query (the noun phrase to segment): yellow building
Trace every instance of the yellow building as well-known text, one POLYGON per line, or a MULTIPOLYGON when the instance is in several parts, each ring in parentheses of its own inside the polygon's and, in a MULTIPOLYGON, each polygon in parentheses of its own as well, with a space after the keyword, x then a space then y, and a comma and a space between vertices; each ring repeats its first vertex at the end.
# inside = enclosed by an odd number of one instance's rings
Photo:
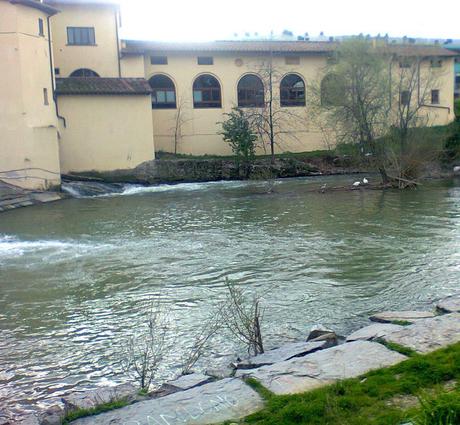
MULTIPOLYGON (((0 179, 23 187, 44 189, 59 185, 61 174, 94 171, 100 172, 134 168, 142 162, 153 159, 156 151, 196 154, 230 154, 229 146, 221 140, 220 123, 235 105, 255 111, 266 104, 268 86, 272 87, 273 107, 284 120, 276 129, 278 136, 277 151, 301 151, 324 149, 325 143, 323 135, 312 121, 310 111, 311 100, 310 85, 317 81, 338 44, 330 42, 287 41, 230 41, 203 43, 167 43, 148 41, 119 40, 120 10, 115 2, 100 0, 0 0, 0 47, 2 79, 0 83, 0 179)), ((436 67, 439 77, 425 108, 431 124, 446 124, 453 120, 453 103, 454 53, 437 46, 394 45, 394 58, 415 56, 423 58, 422 67, 436 67)))

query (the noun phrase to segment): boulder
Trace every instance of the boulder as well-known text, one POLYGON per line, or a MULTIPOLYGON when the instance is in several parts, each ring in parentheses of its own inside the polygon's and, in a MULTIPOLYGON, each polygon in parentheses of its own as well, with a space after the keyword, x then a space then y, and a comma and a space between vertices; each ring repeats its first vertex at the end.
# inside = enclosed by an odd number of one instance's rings
POLYGON ((74 425, 106 425, 125 424, 148 425, 205 425, 240 419, 259 410, 263 407, 263 401, 260 395, 239 379, 229 378, 206 384, 187 390, 178 392, 158 399, 148 400, 131 405, 124 408, 87 418, 83 418, 73 422, 74 425))
POLYGON ((186 390, 207 383, 211 382, 213 379, 209 376, 199 373, 191 373, 193 374, 183 375, 172 381, 167 382, 164 386, 169 386, 176 390, 186 390))
POLYGON ((454 166, 453 168, 453 172, 455 176, 460 176, 460 166, 454 166))
POLYGON ((412 349, 420 353, 427 353, 442 348, 460 341, 460 313, 452 313, 432 318, 420 320, 413 324, 404 328, 397 332, 390 333, 384 338, 386 341, 395 343, 412 349))
POLYGON ((434 312, 422 311, 388 311, 376 314, 370 317, 371 321, 383 323, 402 322, 408 322, 412 323, 418 320, 422 319, 431 318, 435 316, 434 312))
POLYGON ((123 384, 112 387, 105 387, 95 390, 71 394, 62 398, 62 401, 66 412, 79 409, 89 409, 101 404, 107 403, 120 400, 124 400, 131 401, 135 400, 137 393, 137 388, 131 384, 123 384))
POLYGON ((375 323, 360 329, 354 332, 346 338, 347 343, 348 342, 359 340, 372 340, 386 336, 388 333, 395 332, 400 330, 404 327, 402 326, 389 323, 375 323))
POLYGON ((335 334, 333 330, 328 329, 320 324, 313 326, 307 338, 307 342, 311 340, 315 339, 321 336, 329 334, 335 334))
POLYGON ((247 371, 246 376, 255 378, 268 389, 277 394, 287 394, 303 392, 331 383, 337 380, 350 378, 359 376, 371 370, 393 365, 406 359, 407 357, 388 349, 381 344, 365 341, 356 341, 325 349, 305 356, 247 371))
POLYGON ((439 301, 436 305, 437 308, 443 312, 447 312, 449 313, 456 312, 460 312, 460 293, 445 298, 439 301))
POLYGON ((237 366, 238 369, 249 369, 284 361, 297 357, 300 357, 316 351, 336 345, 336 342, 325 339, 321 341, 316 341, 292 343, 286 344, 276 349, 271 350, 238 363, 237 366))

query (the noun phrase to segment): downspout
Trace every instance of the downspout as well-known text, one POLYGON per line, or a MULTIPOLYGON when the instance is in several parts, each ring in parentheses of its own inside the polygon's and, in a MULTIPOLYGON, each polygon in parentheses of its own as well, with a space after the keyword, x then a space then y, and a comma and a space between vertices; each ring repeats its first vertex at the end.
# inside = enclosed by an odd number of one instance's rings
POLYGON ((116 8, 115 11, 115 19, 116 39, 117 50, 118 70, 118 75, 121 79, 121 70, 120 51, 120 42, 118 28, 118 13, 117 15, 118 10, 116 8))
POLYGON ((49 54, 50 70, 51 82, 52 94, 53 100, 55 104, 55 109, 57 118, 62 120, 63 122, 64 128, 66 128, 66 119, 62 116, 59 115, 59 109, 55 89, 54 72, 54 68, 52 56, 51 34, 50 27, 50 16, 47 16, 47 26, 48 40, 49 54))

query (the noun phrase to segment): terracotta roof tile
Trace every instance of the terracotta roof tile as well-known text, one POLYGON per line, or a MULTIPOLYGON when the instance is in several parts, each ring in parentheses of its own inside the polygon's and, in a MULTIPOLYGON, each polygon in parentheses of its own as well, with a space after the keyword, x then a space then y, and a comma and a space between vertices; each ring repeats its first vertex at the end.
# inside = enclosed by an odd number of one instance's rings
MULTIPOLYGON (((169 52, 228 52, 267 53, 271 51, 278 53, 317 54, 326 54, 335 51, 340 44, 336 42, 287 41, 226 41, 204 42, 186 42, 182 43, 174 42, 123 40, 124 47, 121 51, 125 54, 162 53, 169 52)), ((431 45, 416 45, 388 44, 383 46, 388 52, 404 56, 455 56, 455 53, 446 49, 441 46, 431 45)))
POLYGON ((56 78, 56 94, 59 95, 147 95, 151 93, 151 88, 147 80, 143 78, 115 78, 87 77, 71 77, 67 78, 56 78))

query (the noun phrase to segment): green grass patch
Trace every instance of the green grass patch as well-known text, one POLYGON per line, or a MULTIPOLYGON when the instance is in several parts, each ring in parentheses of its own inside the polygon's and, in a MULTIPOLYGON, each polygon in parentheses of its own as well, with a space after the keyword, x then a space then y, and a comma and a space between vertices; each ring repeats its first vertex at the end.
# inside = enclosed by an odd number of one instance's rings
POLYGON ((130 403, 126 400, 122 399, 123 400, 111 401, 113 402, 104 403, 93 408, 87 409, 79 409, 68 412, 62 421, 62 425, 65 425, 80 418, 97 415, 98 414, 117 409, 127 406, 130 403))
MULTIPOLYGON (((316 390, 300 394, 280 396, 262 392, 260 384, 250 383, 266 400, 266 408, 246 418, 243 423, 262 425, 300 425, 304 424, 323 425, 396 425, 413 420, 423 418, 435 411, 441 416, 452 410, 451 416, 456 418, 458 404, 450 394, 434 396, 424 405, 405 409, 391 402, 392 398, 398 396, 418 396, 425 391, 443 384, 448 381, 460 379, 460 343, 426 355, 416 355, 403 362, 392 367, 372 371, 359 378, 345 380, 316 390)), ((420 425, 452 425, 448 422, 419 422, 420 425)))
POLYGON ((411 357, 417 354, 415 351, 409 348, 396 343, 387 341, 381 338, 379 338, 375 341, 383 345, 389 349, 400 353, 409 357, 411 357))
POLYGON ((412 324, 411 322, 404 320, 395 320, 391 322, 393 324, 403 326, 408 326, 412 324))
POLYGON ((454 391, 446 393, 439 393, 432 395, 419 397, 421 408, 414 420, 414 425, 456 425, 460 424, 460 390, 458 386, 454 391))

